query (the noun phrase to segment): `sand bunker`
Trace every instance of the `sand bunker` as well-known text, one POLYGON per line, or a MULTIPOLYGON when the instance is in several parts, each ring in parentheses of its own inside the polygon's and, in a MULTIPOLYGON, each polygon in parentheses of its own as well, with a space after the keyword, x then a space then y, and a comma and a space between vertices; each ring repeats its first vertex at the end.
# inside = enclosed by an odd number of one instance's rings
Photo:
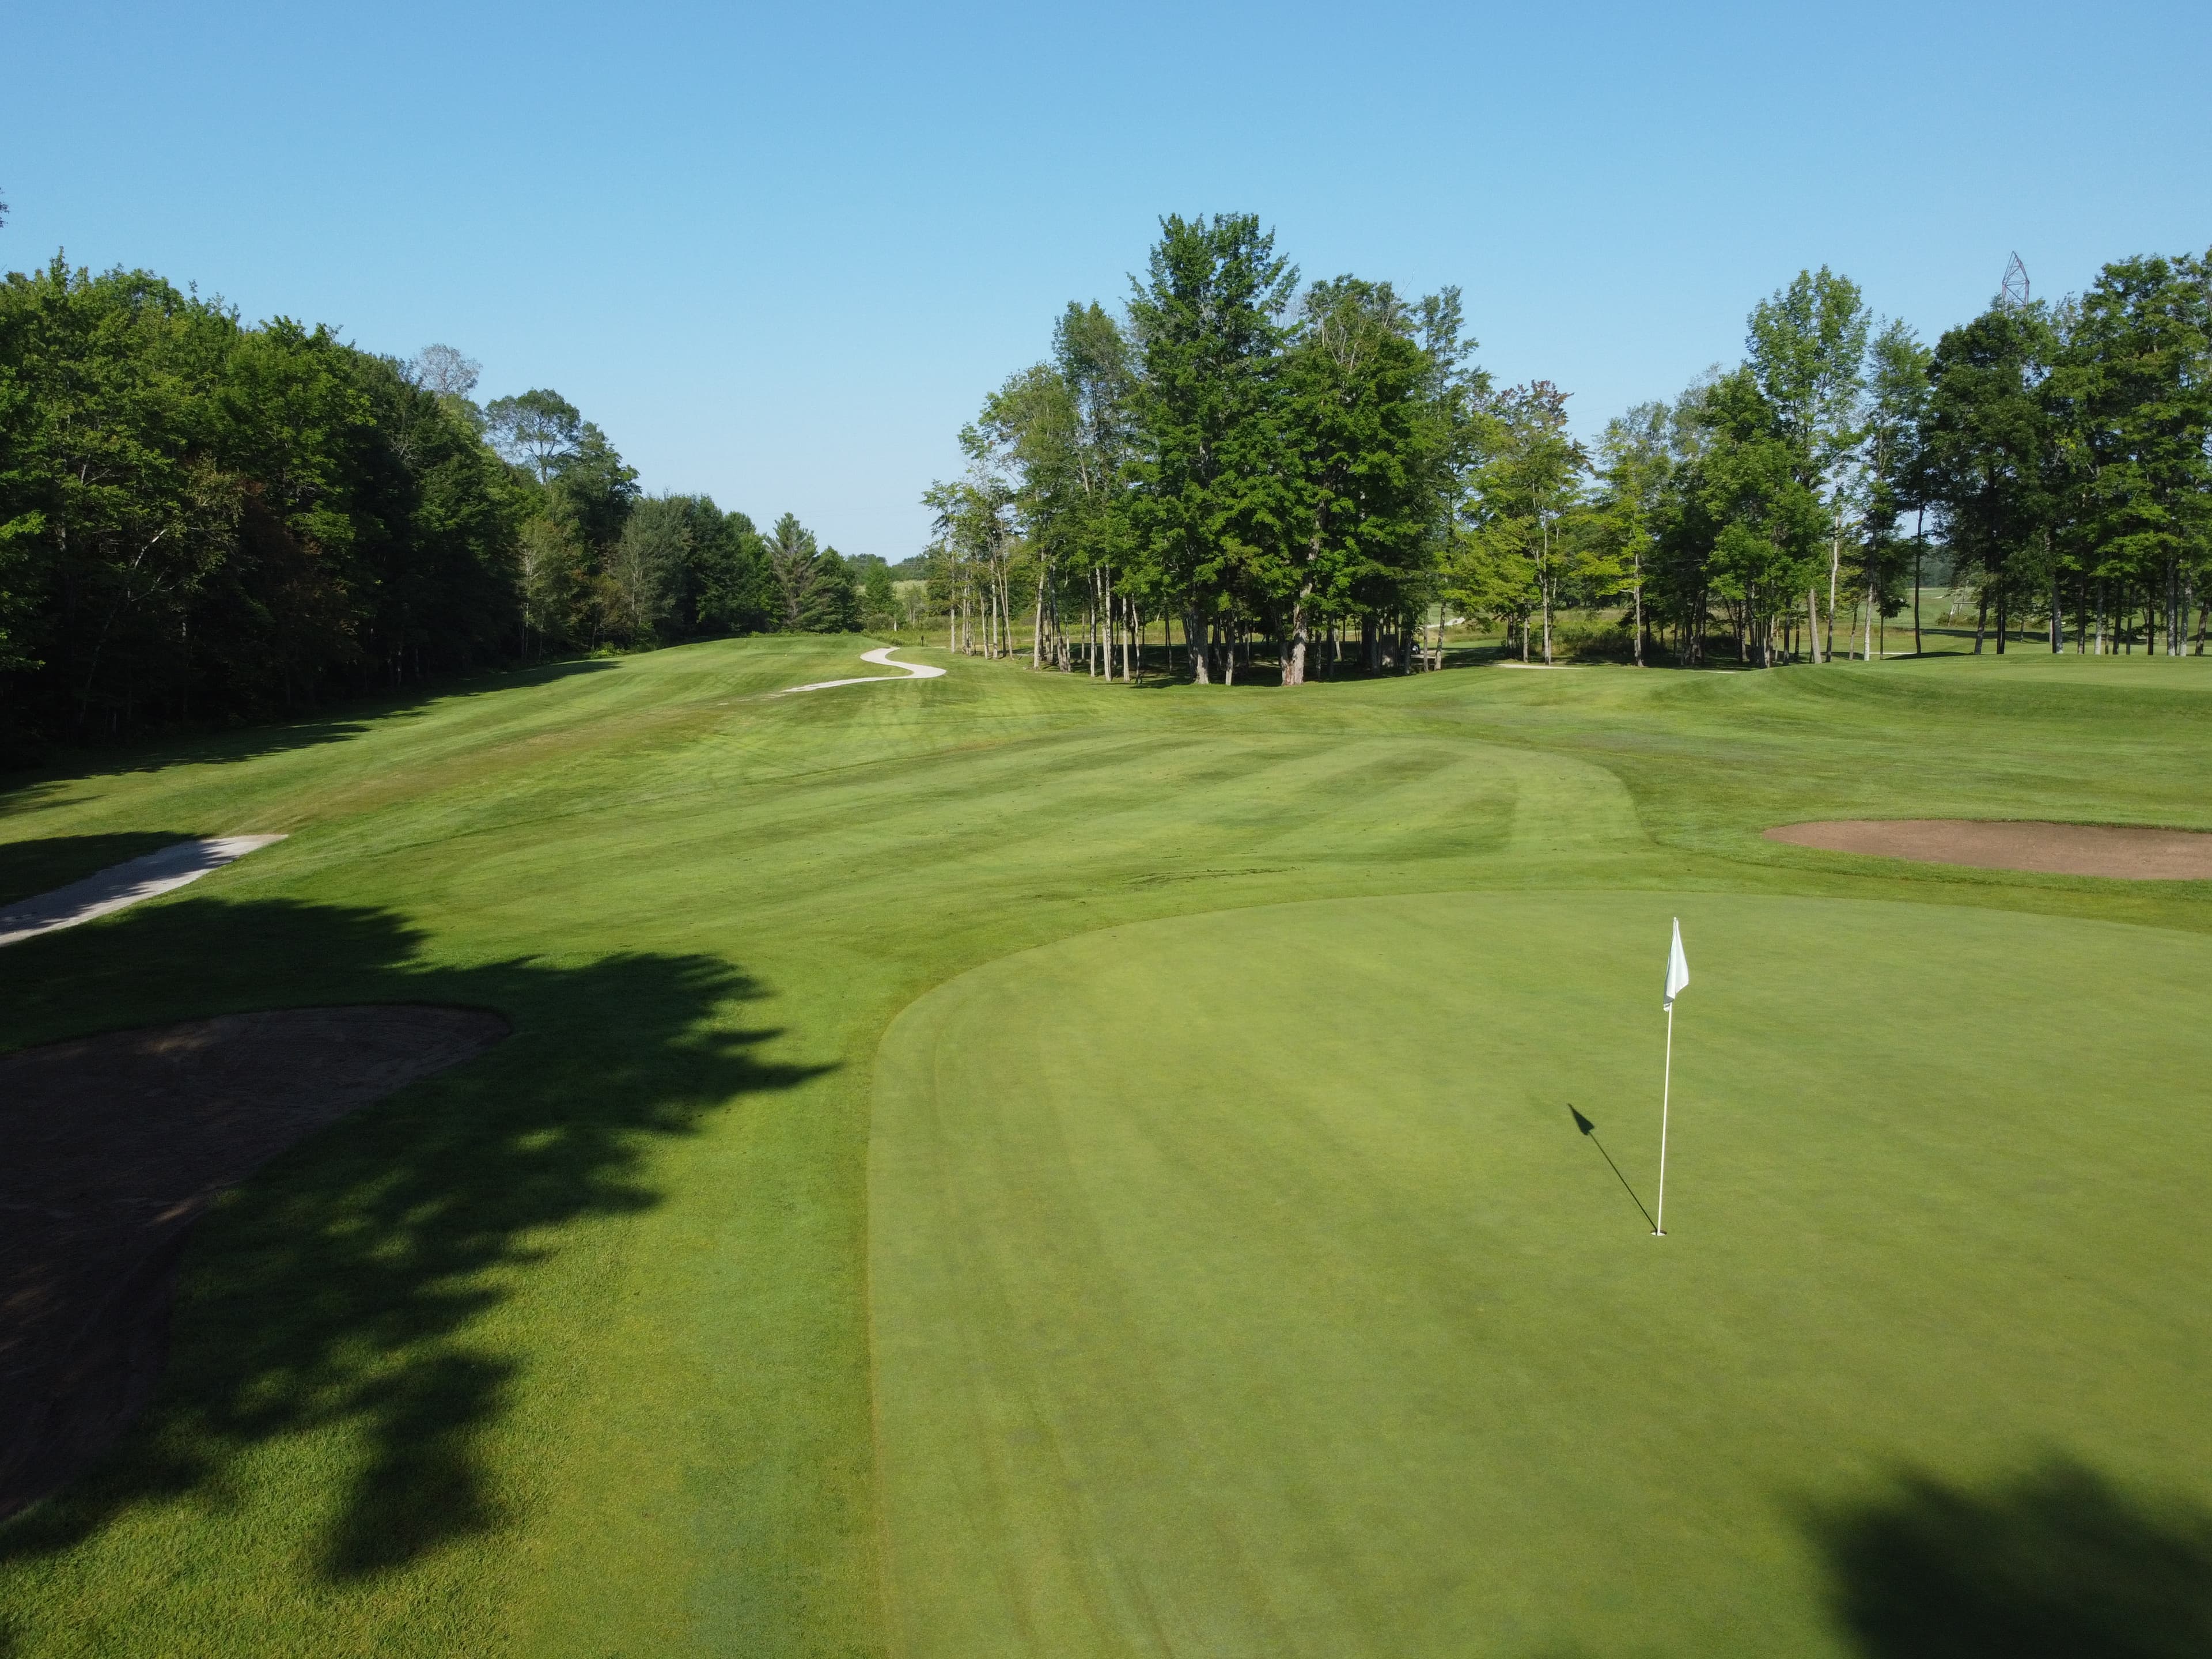
POLYGON ((55 1489, 112 1443, 150 1396, 166 1353, 171 1288, 187 1230, 221 1192, 312 1131, 407 1084, 476 1055, 507 1034, 507 1021, 489 1012, 414 1005, 270 1011, 90 1037, 0 1055, 0 1517, 55 1489))
POLYGON ((1934 819, 1827 821, 1780 826, 1765 831, 1766 839, 1821 849, 1950 865, 2137 880, 2212 880, 2212 834, 2169 830, 2033 822, 1934 819))

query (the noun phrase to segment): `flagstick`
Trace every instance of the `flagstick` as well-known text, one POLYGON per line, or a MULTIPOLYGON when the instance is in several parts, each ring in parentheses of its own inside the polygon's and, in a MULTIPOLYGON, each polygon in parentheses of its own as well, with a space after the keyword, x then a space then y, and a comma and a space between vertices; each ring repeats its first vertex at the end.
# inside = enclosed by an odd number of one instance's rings
POLYGON ((1673 1006, 1670 1000, 1667 1008, 1668 1022, 1665 1069, 1662 1083, 1662 1133, 1656 1211, 1653 1236, 1663 1236, 1663 1200, 1668 1108, 1671 1086, 1671 1042, 1673 1021, 1673 1006))

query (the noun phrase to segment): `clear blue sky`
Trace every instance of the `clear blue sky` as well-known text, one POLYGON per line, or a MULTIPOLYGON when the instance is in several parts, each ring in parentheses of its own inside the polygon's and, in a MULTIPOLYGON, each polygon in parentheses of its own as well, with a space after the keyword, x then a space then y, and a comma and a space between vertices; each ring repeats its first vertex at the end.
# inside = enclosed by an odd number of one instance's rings
POLYGON ((483 396, 550 385, 602 424, 653 489, 702 489, 764 521, 788 508, 844 550, 903 557, 925 537, 920 489, 958 465, 952 434, 991 386, 1043 352, 1050 321, 1068 298, 1119 301, 1164 211, 1255 210, 1310 277, 1353 270, 1417 292, 1460 283, 1483 362, 1503 380, 1557 380, 1585 428, 1740 353, 1745 312, 1801 268, 1826 263, 1859 280, 1875 308, 1933 334, 1979 309, 2018 248, 2041 295, 2081 288, 2106 258, 2212 244, 2212 176, 2204 142, 2212 5, 1646 8, 1372 5, 945 6, 150 5, 16 3, 6 10, 7 90, 0 103, 1 262, 144 265, 264 315, 331 321, 362 347, 403 356, 443 340, 483 362, 483 396))

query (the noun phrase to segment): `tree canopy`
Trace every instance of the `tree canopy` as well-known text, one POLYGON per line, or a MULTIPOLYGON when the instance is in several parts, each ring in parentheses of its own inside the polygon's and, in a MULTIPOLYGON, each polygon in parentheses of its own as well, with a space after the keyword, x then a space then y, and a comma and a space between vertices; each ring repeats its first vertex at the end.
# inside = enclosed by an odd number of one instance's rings
POLYGON ((962 435, 968 474, 933 488, 932 596, 959 645, 1011 652, 1017 579, 1028 599, 1030 663, 1124 678, 1146 623, 1181 630, 1182 672, 1204 684, 1269 660, 1287 686, 1343 666, 1404 672, 1437 659, 1416 638, 1449 615, 1501 626, 1522 658, 1553 661, 1558 616, 1620 608, 1607 647, 1634 662, 1708 663, 1716 649, 1759 666, 1826 659, 1843 617, 1848 653, 1875 654, 1876 623, 1900 613, 1936 560, 1941 574, 1975 593, 2001 652, 2027 617, 2082 650, 2157 638, 2182 651, 2192 607, 2201 650, 2212 548, 2212 266, 2197 256, 2116 260, 2084 294, 2053 307, 2001 291, 1984 313, 1925 345, 1903 321, 1879 318, 1848 276, 1805 270, 1751 308, 1741 365, 1713 368, 1671 402, 1649 401, 1608 422, 1594 448, 1575 434, 1569 391, 1545 379, 1501 388, 1470 361, 1456 289, 1406 302, 1389 282, 1348 274, 1307 284, 1254 216, 1166 217, 1120 313, 1072 302, 1054 326, 1051 356, 1008 378, 962 435))
POLYGON ((792 611, 751 520, 699 495, 648 495, 604 430, 548 388, 474 403, 481 367, 453 345, 432 344, 403 362, 284 317, 258 325, 145 271, 74 270, 59 259, 0 281, 0 756, 25 756, 46 741, 100 741, 160 725, 282 718, 333 696, 408 687, 441 674, 558 654, 783 627, 848 629, 860 621, 842 561, 815 584, 833 599, 792 611))

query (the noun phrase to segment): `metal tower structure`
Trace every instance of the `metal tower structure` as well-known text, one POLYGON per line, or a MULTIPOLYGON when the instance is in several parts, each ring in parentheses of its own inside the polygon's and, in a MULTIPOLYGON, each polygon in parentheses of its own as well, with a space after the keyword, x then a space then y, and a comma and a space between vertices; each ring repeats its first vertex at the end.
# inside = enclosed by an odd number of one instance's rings
POLYGON ((2014 307, 2025 307, 2031 299, 2030 280, 2025 266, 2016 251, 2012 253, 2000 286, 2004 304, 2014 307))

